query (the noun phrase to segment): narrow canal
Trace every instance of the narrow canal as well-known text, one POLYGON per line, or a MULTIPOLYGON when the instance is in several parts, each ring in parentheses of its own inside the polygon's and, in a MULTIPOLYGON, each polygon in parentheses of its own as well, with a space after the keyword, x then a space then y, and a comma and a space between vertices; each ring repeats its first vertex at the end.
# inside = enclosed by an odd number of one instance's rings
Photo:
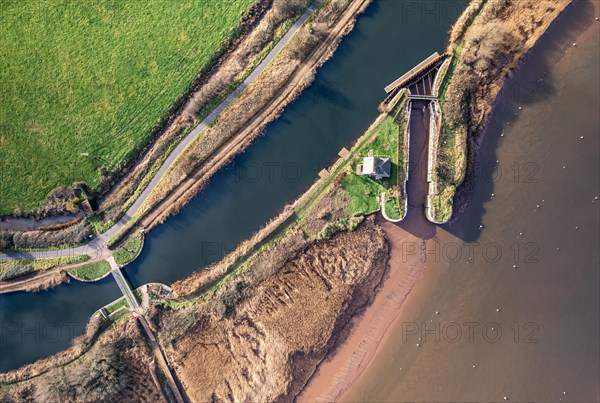
MULTIPOLYGON (((356 28, 342 42, 334 56, 318 73, 314 82, 250 148, 214 177, 204 191, 177 215, 155 229, 147 236, 145 248, 138 260, 123 270, 134 286, 153 281, 170 283, 218 260, 241 241, 247 238, 286 204, 299 196, 316 178, 319 170, 335 161, 338 150, 353 143, 376 117, 378 104, 385 96, 384 87, 436 50, 441 51, 445 48, 447 32, 466 4, 468 0, 402 2, 393 0, 376 0, 358 20, 356 28)), ((23 293, 0 295, 0 371, 6 371, 47 356, 68 347, 73 337, 81 334, 89 317, 95 310, 118 297, 120 293, 111 277, 94 284, 73 283, 35 294, 23 293)))

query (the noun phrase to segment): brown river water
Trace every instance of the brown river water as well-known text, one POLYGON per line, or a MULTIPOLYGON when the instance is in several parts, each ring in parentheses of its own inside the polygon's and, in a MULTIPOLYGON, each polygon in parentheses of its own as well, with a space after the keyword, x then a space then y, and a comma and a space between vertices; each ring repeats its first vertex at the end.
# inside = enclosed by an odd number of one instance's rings
POLYGON ((391 274, 374 304, 355 323, 354 330, 331 361, 324 363, 301 400, 358 402, 443 401, 478 401, 595 402, 600 400, 600 339, 599 216, 600 48, 599 2, 579 2, 560 18, 507 83, 485 134, 478 159, 473 197, 468 209, 453 223, 419 233, 417 225, 386 226, 393 243, 391 274), (413 253, 416 243, 422 252, 413 253))

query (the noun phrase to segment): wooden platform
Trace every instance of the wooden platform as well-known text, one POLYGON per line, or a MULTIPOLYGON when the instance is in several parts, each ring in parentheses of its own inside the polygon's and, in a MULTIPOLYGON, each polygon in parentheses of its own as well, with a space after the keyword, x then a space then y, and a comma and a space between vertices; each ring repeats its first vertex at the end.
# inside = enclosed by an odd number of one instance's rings
POLYGON ((339 151, 338 155, 345 160, 349 160, 348 159, 351 155, 351 153, 344 147, 339 151))
POLYGON ((324 179, 328 177, 329 175, 329 171, 327 169, 323 169, 318 173, 320 174, 318 174, 320 178, 324 179))

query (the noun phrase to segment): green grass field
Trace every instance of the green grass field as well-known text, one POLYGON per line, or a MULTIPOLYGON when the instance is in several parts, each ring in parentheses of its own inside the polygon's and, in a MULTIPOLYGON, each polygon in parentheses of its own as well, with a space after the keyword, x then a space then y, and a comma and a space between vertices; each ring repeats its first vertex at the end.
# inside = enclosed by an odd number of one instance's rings
POLYGON ((207 67, 226 39, 232 35, 242 15, 255 0, 186 0, 176 1, 160 0, 145 2, 131 0, 82 2, 60 1, 7 1, 0 2, 0 81, 3 85, 0 106, 0 214, 10 214, 16 210, 36 210, 51 190, 60 185, 68 186, 77 181, 85 181, 92 187, 98 187, 101 167, 113 170, 132 158, 147 141, 152 129, 178 97, 187 89, 198 72, 207 67), (89 152, 89 158, 80 154, 89 152))

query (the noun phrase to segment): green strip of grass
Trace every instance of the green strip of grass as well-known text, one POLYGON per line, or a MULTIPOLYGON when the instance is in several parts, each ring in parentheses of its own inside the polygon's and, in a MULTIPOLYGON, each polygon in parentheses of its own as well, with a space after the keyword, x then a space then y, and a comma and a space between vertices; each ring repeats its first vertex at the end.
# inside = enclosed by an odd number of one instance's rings
POLYGON ((127 302, 125 298, 123 297, 118 300, 105 308, 107 312, 108 316, 115 312, 124 307, 127 306, 127 302))
POLYGON ((132 237, 120 247, 113 252, 113 256, 117 264, 121 266, 129 263, 135 259, 139 253, 143 246, 143 234, 137 234, 132 237))
POLYGON ((36 271, 42 271, 57 267, 83 262, 90 259, 88 255, 78 255, 74 256, 55 258, 29 259, 21 260, 8 260, 0 261, 0 281, 8 280, 26 274, 36 271))

